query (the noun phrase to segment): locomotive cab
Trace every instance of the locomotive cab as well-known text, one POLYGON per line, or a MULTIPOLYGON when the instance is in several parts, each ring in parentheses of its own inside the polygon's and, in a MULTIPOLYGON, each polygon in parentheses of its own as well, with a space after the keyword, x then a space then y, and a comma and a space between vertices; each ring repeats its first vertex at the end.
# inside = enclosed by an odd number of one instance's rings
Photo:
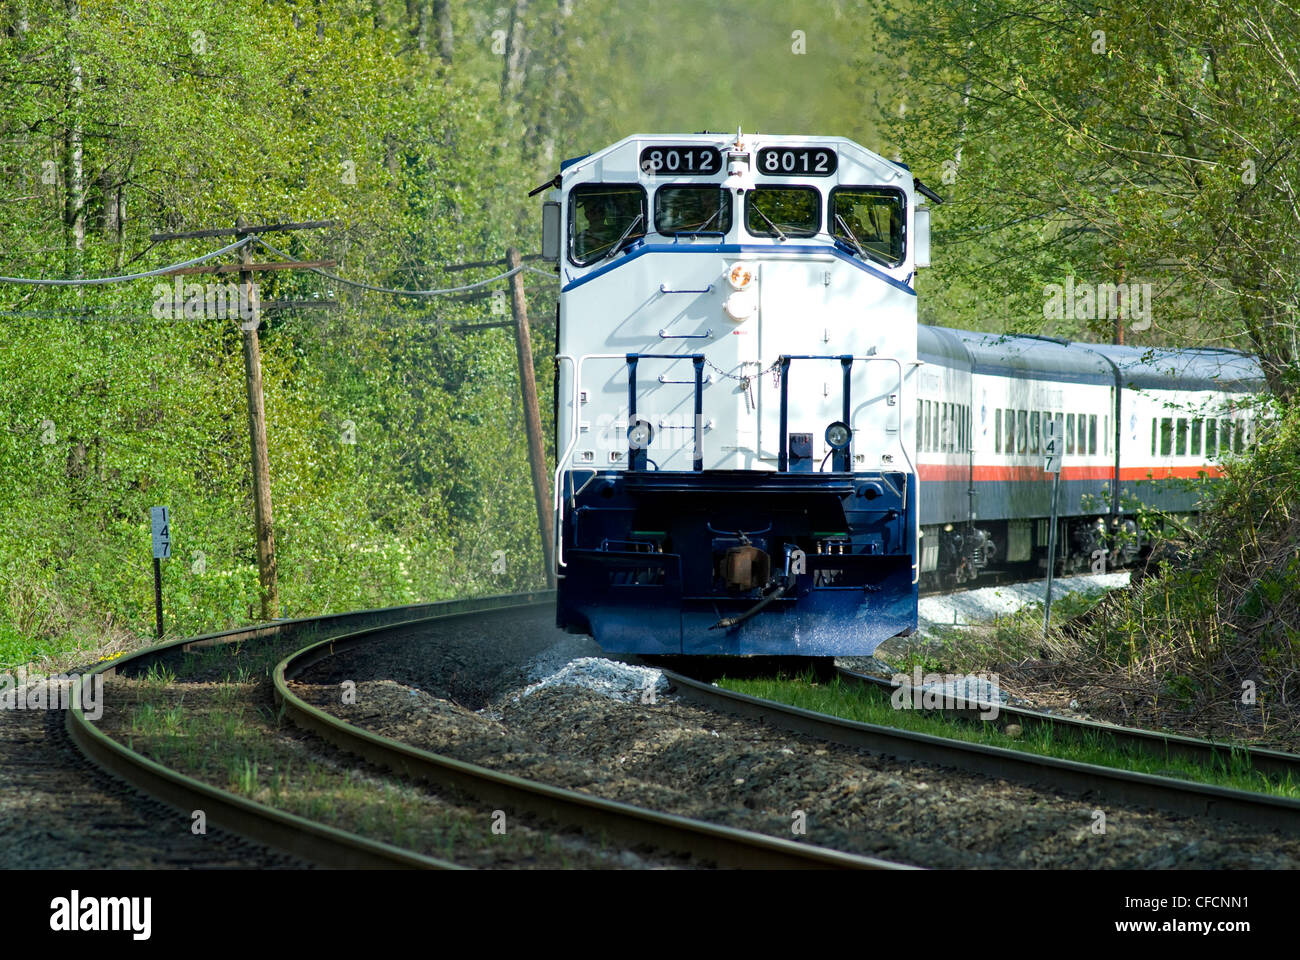
POLYGON ((590 156, 565 162, 544 207, 544 251, 558 262, 556 535, 557 623, 572 632, 590 633, 608 653, 819 656, 869 654, 883 639, 915 629, 918 579, 914 377, 918 361, 914 269, 929 263, 928 218, 907 169, 841 138, 703 135, 633 136, 590 156))

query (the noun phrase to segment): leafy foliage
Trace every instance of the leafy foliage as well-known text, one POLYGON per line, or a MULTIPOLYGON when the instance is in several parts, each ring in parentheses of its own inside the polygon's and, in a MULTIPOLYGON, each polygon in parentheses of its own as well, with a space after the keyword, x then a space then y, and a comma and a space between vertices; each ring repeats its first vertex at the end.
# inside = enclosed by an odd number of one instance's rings
POLYGON ((1295 336, 1300 252, 1287 238, 1294 233, 1300 160, 1293 147, 1300 132, 1300 22, 1285 5, 1248 3, 1230 7, 1177 0, 1154 11, 1138 4, 1085 7, 1057 0, 1028 4, 1002 0, 975 5, 947 0, 881 6, 880 26, 894 42, 908 74, 897 91, 908 109, 892 117, 887 133, 926 178, 944 183, 951 202, 937 219, 939 256, 923 290, 927 318, 982 315, 983 330, 1042 329, 1046 285, 1074 276, 1092 284, 1144 281, 1153 285, 1153 317, 1115 317, 1084 309, 1056 322, 1053 332, 1069 336, 1123 334, 1152 345, 1201 343, 1244 347, 1261 356, 1272 390, 1283 397, 1295 389, 1297 350, 1295 336))

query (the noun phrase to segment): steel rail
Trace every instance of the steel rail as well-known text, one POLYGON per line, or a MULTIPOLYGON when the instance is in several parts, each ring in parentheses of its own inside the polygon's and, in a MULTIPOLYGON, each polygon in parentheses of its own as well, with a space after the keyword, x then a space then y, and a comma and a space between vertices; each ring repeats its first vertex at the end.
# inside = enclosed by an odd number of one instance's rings
POLYGON ((555 823, 598 831, 630 845, 645 844, 734 868, 770 868, 909 869, 902 865, 643 808, 529 780, 425 750, 364 730, 308 703, 290 689, 291 682, 311 666, 335 655, 383 640, 398 630, 405 632, 448 617, 438 617, 384 625, 316 642, 286 657, 273 671, 275 701, 292 721, 343 750, 411 778, 461 791, 486 803, 523 812, 555 823))
POLYGON ((319 616, 243 627, 160 644, 105 663, 75 678, 70 709, 66 712, 65 727, 72 740, 89 760, 111 775, 189 815, 202 809, 207 823, 324 866, 346 868, 391 868, 460 869, 457 865, 345 831, 267 806, 170 769, 101 732, 83 713, 80 686, 98 674, 109 677, 128 667, 138 669, 194 649, 226 644, 284 639, 308 629, 327 629, 410 619, 413 614, 437 611, 450 616, 505 608, 554 596, 552 591, 451 601, 319 616))
MULTIPOLYGON (((1248 760, 1254 771, 1269 775, 1288 776, 1300 782, 1300 755, 1268 749, 1189 737, 1181 735, 1062 716, 998 703, 996 720, 982 720, 992 705, 958 698, 948 701, 952 706, 941 709, 918 709, 918 712, 934 713, 1005 726, 1004 721, 1012 721, 1021 725, 1025 731, 1046 726, 1080 739, 1089 736, 1110 737, 1118 747, 1131 747, 1148 755, 1161 758, 1183 758, 1203 763, 1228 765, 1234 760, 1248 760)), ((890 680, 837 667, 836 673, 844 681, 882 695, 898 689, 890 680)))
POLYGON ((665 669, 664 675, 679 697, 713 709, 767 722, 774 727, 910 762, 920 762, 1078 794, 1104 797, 1109 802, 1149 807, 1189 816, 1210 816, 1251 825, 1300 832, 1300 801, 1065 760, 843 719, 720 688, 665 669))

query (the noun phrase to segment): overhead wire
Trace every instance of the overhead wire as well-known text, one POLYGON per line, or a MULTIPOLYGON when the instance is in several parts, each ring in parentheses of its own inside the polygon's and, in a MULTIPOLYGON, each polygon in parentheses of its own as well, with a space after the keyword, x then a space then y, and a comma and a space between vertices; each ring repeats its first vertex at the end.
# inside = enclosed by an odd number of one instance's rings
MULTIPOLYGON (((193 266, 235 251, 255 242, 270 252, 291 262, 298 262, 297 258, 278 248, 258 235, 251 234, 232 243, 200 256, 143 272, 107 277, 55 279, 0 276, 0 283, 63 287, 77 287, 125 282, 165 275, 186 267, 193 266)), ((533 272, 554 281, 558 279, 553 273, 523 264, 486 279, 452 287, 423 290, 414 290, 384 287, 342 277, 317 267, 306 268, 331 281, 363 290, 395 296, 406 296, 420 298, 435 297, 475 290, 511 277, 525 270, 533 272)))
POLYGON ((87 286, 130 281, 162 275, 185 267, 192 266, 237 250, 252 242, 257 237, 248 236, 219 249, 195 258, 175 263, 149 271, 133 274, 108 277, 61 279, 29 278, 0 276, 0 283, 21 284, 44 286, 87 286))
MULTIPOLYGON (((364 290, 392 295, 419 297, 431 297, 470 291, 511 277, 527 269, 533 269, 524 265, 520 265, 490 278, 472 283, 452 287, 424 290, 413 290, 382 287, 341 277, 317 267, 308 268, 313 272, 333 281, 364 290)), ((270 252, 290 260, 297 260, 293 256, 277 248, 258 236, 257 242, 270 252)))

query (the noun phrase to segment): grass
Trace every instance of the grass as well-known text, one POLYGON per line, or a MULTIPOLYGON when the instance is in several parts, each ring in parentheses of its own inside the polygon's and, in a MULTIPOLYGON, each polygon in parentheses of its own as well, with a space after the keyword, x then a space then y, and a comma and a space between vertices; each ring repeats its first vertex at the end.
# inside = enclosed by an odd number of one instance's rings
MULTIPOLYGON (((120 678, 114 682, 134 686, 137 700, 121 719, 122 730, 106 729, 148 757, 203 781, 276 808, 409 849, 472 866, 610 866, 607 860, 556 850, 555 838, 540 830, 520 828, 512 821, 506 836, 491 834, 491 809, 451 805, 431 797, 423 789, 394 779, 362 773, 343 760, 338 763, 312 752, 303 742, 283 734, 277 713, 265 700, 265 689, 260 683, 162 684, 157 678, 168 673, 164 668, 131 680, 120 678)), ((196 652, 189 664, 211 673, 233 667, 226 647, 196 652)), ((247 672, 258 675, 279 659, 264 652, 247 672)), ((611 849, 602 841, 600 851, 611 849)), ((302 645, 301 635, 292 644, 302 645)))
POLYGON ((1154 755, 1132 746, 1119 744, 1110 736, 1092 731, 1080 734, 1048 725, 1027 729, 1019 739, 1010 736, 994 722, 972 723, 956 717, 920 711, 894 709, 889 699, 836 678, 827 683, 818 683, 809 675, 797 678, 767 678, 743 680, 724 678, 718 684, 728 689, 844 719, 969 742, 1012 749, 1028 753, 1136 772, 1172 777, 1193 782, 1284 797, 1300 798, 1300 785, 1292 777, 1272 778, 1252 768, 1245 753, 1234 751, 1227 760, 1208 765, 1182 757, 1154 755))
POLYGON ((1056 659, 1064 654, 1071 644, 1064 631, 1067 624, 1092 610, 1110 594, 1110 590, 1093 587, 1087 589, 1054 592, 1050 629, 1045 637, 1043 630, 1043 606, 1041 602, 1031 603, 1010 614, 997 616, 993 620, 959 627, 939 625, 927 629, 927 636, 922 640, 903 638, 886 642, 878 653, 902 673, 909 673, 917 666, 924 672, 974 672, 996 669, 998 664, 1048 657, 1056 659))

